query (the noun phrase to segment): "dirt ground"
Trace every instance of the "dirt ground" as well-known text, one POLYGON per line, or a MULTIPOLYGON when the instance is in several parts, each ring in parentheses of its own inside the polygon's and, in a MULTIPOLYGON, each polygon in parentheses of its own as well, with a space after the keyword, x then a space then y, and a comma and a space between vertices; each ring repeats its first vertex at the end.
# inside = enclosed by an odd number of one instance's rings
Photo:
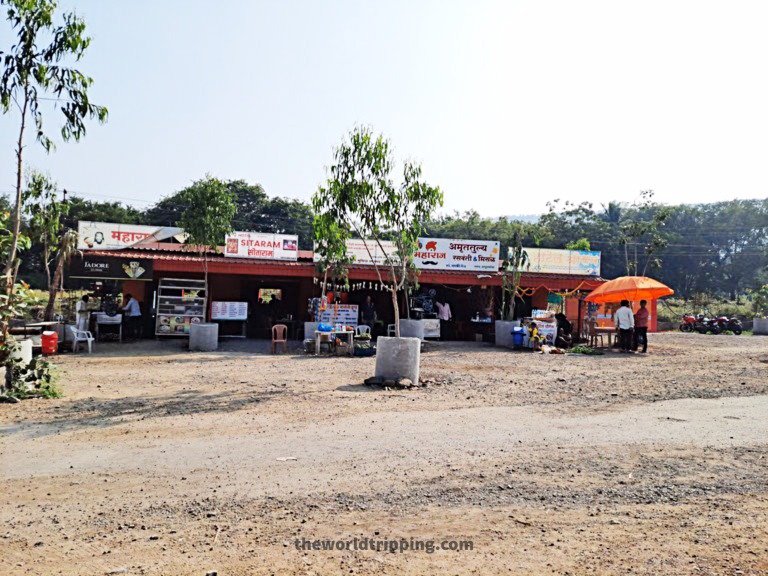
POLYGON ((361 382, 373 373, 374 359, 308 357, 296 352, 272 357, 263 342, 227 342, 217 354, 187 353, 179 341, 97 345, 95 353, 60 356, 64 398, 0 405, 0 559, 3 574, 249 575, 254 574, 768 574, 768 338, 664 334, 652 336, 648 355, 558 356, 511 352, 476 343, 435 344, 422 357, 423 387, 400 391, 366 387, 361 382), (399 550, 401 542, 434 541, 436 550, 399 550), (377 550, 354 550, 355 540, 372 539, 377 550), (351 550, 315 550, 340 542, 351 550))

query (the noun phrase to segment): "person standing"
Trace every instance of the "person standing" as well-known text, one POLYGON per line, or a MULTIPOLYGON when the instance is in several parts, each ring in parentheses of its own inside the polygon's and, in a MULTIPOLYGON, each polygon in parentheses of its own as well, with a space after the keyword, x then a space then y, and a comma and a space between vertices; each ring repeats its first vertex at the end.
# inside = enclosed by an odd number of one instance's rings
POLYGON ((126 313, 126 321, 127 335, 129 339, 137 339, 140 337, 141 323, 141 310, 138 302, 130 293, 126 293, 125 298, 127 303, 121 310, 126 313))
POLYGON ((449 324, 452 319, 452 313, 450 305, 448 302, 443 303, 439 302, 434 302, 438 310, 437 315, 441 325, 440 340, 450 340, 453 334, 449 334, 449 324))
POLYGON ((647 353, 647 333, 650 315, 647 307, 647 300, 640 300, 640 307, 634 315, 633 350, 637 351, 642 342, 642 353, 647 353))
POLYGON ((88 309, 89 296, 85 293, 76 304, 76 324, 77 330, 84 331, 88 331, 89 327, 89 321, 90 313, 88 309))
POLYGON ((622 300, 620 307, 616 312, 614 318, 615 325, 618 332, 620 351, 627 353, 631 352, 633 328, 634 328, 634 315, 627 300, 622 300))
POLYGON ((364 304, 362 307, 361 317, 362 319, 362 324, 370 327, 373 332, 377 319, 377 315, 376 308, 374 304, 370 295, 368 295, 364 304))

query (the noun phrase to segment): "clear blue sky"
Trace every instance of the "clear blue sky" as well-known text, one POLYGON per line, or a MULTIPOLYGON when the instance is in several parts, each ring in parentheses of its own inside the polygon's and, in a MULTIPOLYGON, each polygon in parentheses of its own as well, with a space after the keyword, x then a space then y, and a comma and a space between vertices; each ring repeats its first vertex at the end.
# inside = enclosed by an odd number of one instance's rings
MULTIPOLYGON (((308 199, 323 178, 334 146, 355 123, 367 124, 391 137, 398 155, 422 161, 428 180, 444 188, 447 210, 476 209, 487 216, 543 212, 548 199, 633 201, 641 190, 654 189, 663 202, 694 202, 768 196, 768 84, 766 73, 768 3, 761 1, 542 2, 486 1, 355 0, 335 1, 61 0, 63 8, 75 8, 87 21, 94 43, 80 67, 95 79, 91 99, 110 108, 108 125, 92 125, 84 143, 62 144, 48 157, 30 140, 27 157, 35 167, 47 170, 60 185, 94 199, 119 198, 142 208, 209 172, 219 177, 261 183, 269 194, 308 199)), ((0 118, 0 191, 13 189, 15 166, 13 152, 17 118, 0 118)), ((0 45, 9 45, 8 27, 0 27, 0 45)))

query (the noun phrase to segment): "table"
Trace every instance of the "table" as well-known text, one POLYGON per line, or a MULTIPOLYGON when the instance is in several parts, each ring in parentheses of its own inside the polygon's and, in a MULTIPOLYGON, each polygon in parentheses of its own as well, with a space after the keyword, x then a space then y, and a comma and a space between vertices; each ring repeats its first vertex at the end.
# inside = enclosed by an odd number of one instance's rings
POLYGON ((333 343, 336 337, 341 335, 347 337, 348 342, 349 354, 354 355, 354 336, 355 332, 349 330, 325 332, 317 330, 315 332, 315 354, 316 356, 320 354, 320 341, 321 335, 326 334, 330 336, 333 343))
POLYGON ((96 342, 99 342, 102 336, 101 329, 102 326, 112 326, 116 328, 118 342, 122 342, 122 324, 123 314, 118 314, 110 317, 108 314, 97 312, 95 322, 96 331, 95 338, 96 342))
POLYGON ((24 321, 22 325, 13 326, 9 328, 9 333, 16 335, 21 335, 25 337, 32 335, 40 335, 44 329, 59 324, 59 322, 55 321, 33 322, 28 322, 24 321))
POLYGON ((611 346, 615 343, 617 335, 616 327, 610 326, 602 327, 598 326, 594 328, 596 334, 604 334, 608 335, 609 345, 611 346))

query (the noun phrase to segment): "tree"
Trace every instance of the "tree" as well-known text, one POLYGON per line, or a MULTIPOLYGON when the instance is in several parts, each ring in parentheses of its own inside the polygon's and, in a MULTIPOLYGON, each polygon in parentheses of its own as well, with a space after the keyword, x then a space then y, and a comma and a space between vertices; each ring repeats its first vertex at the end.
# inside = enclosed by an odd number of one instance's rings
POLYGON ((565 244, 565 249, 569 250, 580 251, 591 251, 591 244, 587 238, 579 238, 578 240, 569 242, 565 244))
POLYGON ((69 204, 57 201, 56 185, 48 176, 36 171, 32 171, 28 174, 25 195, 24 209, 29 218, 30 235, 33 241, 37 241, 41 246, 42 263, 46 275, 48 294, 48 301, 45 311, 45 320, 50 321, 53 316, 53 311, 61 280, 63 265, 71 256, 76 249, 77 242, 76 235, 74 241, 63 232, 62 219, 69 209, 69 204), (58 254, 56 272, 53 276, 51 268, 54 256, 58 254))
POLYGON ((54 0, 0 0, 0 4, 7 7, 7 19, 16 34, 16 43, 6 52, 0 52, 3 67, 0 79, 0 109, 4 114, 9 112, 13 104, 18 110, 20 120, 16 151, 17 170, 15 203, 12 215, 11 242, 5 258, 4 280, 6 293, 12 292, 18 270, 17 255, 20 237, 23 204, 22 185, 24 138, 28 119, 34 121, 35 137, 47 152, 56 147, 43 128, 43 114, 39 103, 45 94, 51 94, 59 104, 63 120, 61 136, 64 141, 79 140, 86 132, 85 120, 95 118, 102 123, 107 119, 107 108, 90 103, 88 92, 93 80, 79 71, 61 64, 68 59, 80 60, 90 44, 90 38, 85 35, 85 23, 73 13, 63 13, 61 25, 53 22, 58 3, 54 0))
MULTIPOLYGON (((237 230, 282 234, 296 234, 299 238, 299 247, 312 248, 313 233, 312 232, 313 216, 311 209, 307 204, 298 200, 282 198, 270 198, 259 184, 249 184, 241 179, 224 182, 234 199, 236 211, 232 226, 237 230)), ((174 226, 180 219, 185 207, 178 193, 163 199, 145 212, 145 219, 148 224, 162 226, 174 226)))
POLYGON ((530 267, 528 254, 523 247, 522 238, 518 236, 514 238, 512 243, 509 247, 509 254, 505 261, 504 268, 502 274, 502 293, 501 316, 503 320, 514 321, 514 315, 523 269, 530 267), (509 299, 508 307, 506 302, 507 296, 509 299))
POLYGON ((411 162, 404 162, 402 180, 399 186, 393 185, 392 176, 394 161, 390 144, 382 135, 375 136, 369 128, 359 127, 352 131, 334 153, 334 164, 329 168, 330 176, 325 186, 321 186, 313 196, 313 207, 315 211, 315 233, 321 250, 327 251, 322 255, 338 261, 346 256, 346 241, 354 234, 363 240, 375 268, 380 285, 390 293, 394 309, 396 337, 400 338, 398 294, 406 282, 424 225, 437 207, 442 206, 443 196, 439 189, 423 182, 421 165, 411 162), (386 257, 383 263, 376 262, 371 252, 371 246, 378 247, 386 257), (388 254, 383 245, 384 240, 392 240, 396 254, 388 254))
POLYGON ((179 193, 178 197, 185 207, 177 226, 182 227, 187 235, 187 246, 198 251, 202 257, 206 290, 208 285, 208 268, 207 255, 210 250, 217 252, 219 246, 223 244, 226 235, 232 231, 232 220, 236 211, 233 195, 227 187, 225 183, 208 175, 203 179, 197 181, 179 193))

